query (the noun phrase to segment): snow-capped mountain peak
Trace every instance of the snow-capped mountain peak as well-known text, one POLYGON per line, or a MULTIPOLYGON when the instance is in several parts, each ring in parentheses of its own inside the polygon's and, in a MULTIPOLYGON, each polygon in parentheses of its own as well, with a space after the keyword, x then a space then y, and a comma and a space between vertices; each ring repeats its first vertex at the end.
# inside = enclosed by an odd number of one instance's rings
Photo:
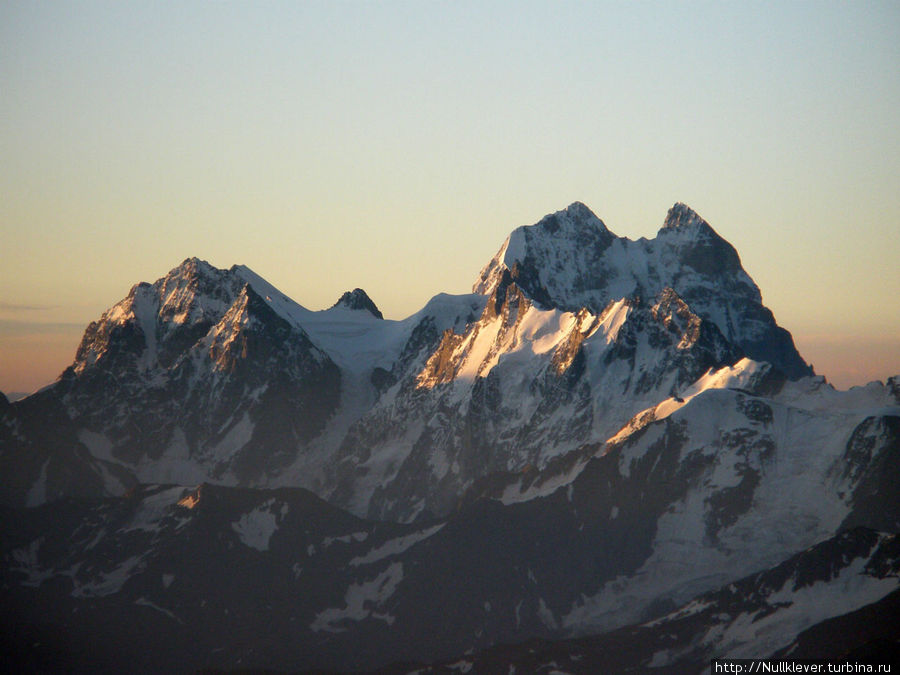
POLYGON ((591 229, 595 229, 601 232, 608 232, 607 226, 589 207, 577 200, 564 209, 545 216, 535 226, 527 226, 545 236, 560 234, 564 236, 591 229))
MULTIPOLYGON (((592 211, 581 202, 575 202, 565 209, 547 215, 534 225, 516 228, 509 236, 498 253, 483 269, 473 288, 473 292, 489 295, 500 282, 503 268, 517 271, 516 278, 523 274, 528 275, 534 272, 536 266, 552 268, 546 272, 564 273, 569 264, 578 260, 578 247, 602 249, 615 237, 592 211)), ((556 306, 555 298, 542 297, 536 284, 531 284, 534 301, 550 306, 556 306)))
POLYGON ((663 229, 674 229, 701 226, 709 227, 708 222, 689 206, 682 202, 676 202, 669 210, 663 225, 663 229))
POLYGON ((381 312, 362 288, 356 288, 351 291, 344 292, 338 300, 332 307, 343 307, 352 310, 363 310, 369 312, 378 319, 384 318, 381 312))
POLYGON ((114 362, 129 363, 143 372, 159 363, 164 367, 170 366, 183 350, 201 337, 222 317, 238 296, 244 284, 242 279, 228 271, 220 270, 197 258, 189 258, 152 284, 143 281, 133 286, 126 297, 89 325, 78 349, 73 367, 75 374, 80 374, 103 357, 108 369, 114 362))
POLYGON ((771 362, 792 378, 810 374, 811 370, 797 352, 789 334, 778 326, 769 310, 763 305, 759 289, 742 267, 738 254, 703 218, 683 203, 677 203, 669 211, 663 227, 654 239, 633 240, 615 235, 584 205, 577 202, 564 210, 546 216, 534 225, 517 228, 480 274, 473 287, 474 292, 489 295, 502 283, 506 271, 530 300, 544 308, 555 308, 575 312, 584 307, 598 315, 609 303, 625 298, 657 298, 664 289, 670 288, 700 317, 715 324, 727 340, 756 360, 771 362))

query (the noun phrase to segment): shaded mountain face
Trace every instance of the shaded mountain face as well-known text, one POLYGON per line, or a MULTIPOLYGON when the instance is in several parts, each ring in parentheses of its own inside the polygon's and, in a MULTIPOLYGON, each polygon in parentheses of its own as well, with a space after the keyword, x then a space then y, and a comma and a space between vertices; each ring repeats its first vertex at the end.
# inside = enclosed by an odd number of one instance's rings
MULTIPOLYGON (((680 504, 711 500, 705 481, 720 472, 715 457, 686 452, 688 430, 670 426, 653 444, 644 435, 607 454, 594 457, 576 479, 547 496, 509 504, 482 499, 445 519, 406 525, 357 519, 301 489, 258 490, 212 486, 142 486, 125 497, 97 501, 67 500, 24 511, 1 511, 7 525, 0 549, 5 633, 18 639, 11 657, 27 667, 41 662, 76 672, 115 672, 126 662, 131 672, 195 672, 197 668, 334 669, 341 671, 384 667, 384 672, 411 672, 386 667, 390 662, 447 663, 431 672, 452 672, 452 663, 473 662, 477 672, 533 672, 554 660, 568 672, 593 672, 605 658, 604 673, 662 665, 680 673, 716 657, 767 656, 786 649, 828 621, 887 602, 899 592, 900 552, 897 536, 860 527, 819 540, 798 526, 795 541, 765 530, 772 521, 738 505, 733 521, 716 529, 720 540, 711 546, 689 520, 680 530, 670 514, 680 504), (724 561, 712 576, 701 561, 711 551, 724 561), (758 526, 762 534, 735 547, 745 525, 758 526), (675 533, 692 555, 673 556, 671 535, 675 533), (635 462, 634 449, 643 446, 648 451, 635 462), (167 648, 147 650, 148 639, 167 648)), ((843 643, 853 648, 889 626, 883 621, 845 621, 843 643)), ((809 505, 797 516, 805 523, 815 508, 809 505)))
MULTIPOLYGON (((829 539, 773 567, 701 595, 657 619, 597 635, 558 640, 532 639, 519 644, 498 645, 477 653, 460 654, 436 664, 421 664, 417 673, 457 673, 467 668, 473 672, 565 672, 574 674, 651 672, 676 674, 703 671, 714 658, 769 658, 776 660, 826 659, 836 662, 889 664, 897 658, 898 629, 885 622, 885 617, 896 617, 900 608, 900 594, 895 577, 900 571, 900 540, 897 535, 884 535, 861 527, 829 539)), ((378 669, 381 674, 413 672, 411 665, 378 669)))

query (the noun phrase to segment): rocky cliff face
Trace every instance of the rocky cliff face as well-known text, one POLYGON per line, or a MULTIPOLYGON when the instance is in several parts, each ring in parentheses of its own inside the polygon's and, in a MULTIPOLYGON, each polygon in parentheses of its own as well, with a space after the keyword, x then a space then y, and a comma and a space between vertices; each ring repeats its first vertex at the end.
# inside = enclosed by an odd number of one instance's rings
MULTIPOLYGON (((113 494, 137 480, 162 479, 185 483, 208 479, 245 484, 263 481, 319 434, 339 404, 341 373, 331 359, 314 345, 304 331, 281 316, 234 270, 220 270, 191 258, 153 284, 137 284, 128 296, 87 328, 73 364, 54 385, 15 412, 37 405, 38 411, 57 409, 59 421, 53 424, 59 437, 48 446, 44 441, 32 441, 48 451, 49 468, 57 462, 98 464, 116 475, 114 480, 95 480, 91 483, 113 494)), ((84 467, 75 475, 87 475, 84 467)))
POLYGON ((597 316, 585 308, 576 313, 539 309, 507 275, 492 293, 480 317, 460 333, 447 330, 424 364, 418 362, 350 431, 332 465, 338 488, 330 498, 359 510, 367 502, 370 517, 408 520, 425 514, 441 514, 453 509, 473 483, 491 473, 543 467, 554 458, 587 442, 602 442, 649 405, 687 387, 709 369, 736 362, 741 354, 724 339, 715 325, 698 318, 670 288, 648 304, 638 299, 612 302, 597 316))

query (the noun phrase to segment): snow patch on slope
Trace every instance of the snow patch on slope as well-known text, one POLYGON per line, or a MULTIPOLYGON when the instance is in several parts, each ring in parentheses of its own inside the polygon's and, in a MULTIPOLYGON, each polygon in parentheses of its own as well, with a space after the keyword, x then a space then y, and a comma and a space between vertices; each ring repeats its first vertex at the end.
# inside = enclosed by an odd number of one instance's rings
POLYGON ((857 558, 835 578, 828 581, 820 581, 805 587, 794 589, 795 578, 788 579, 783 587, 770 594, 766 599, 767 604, 777 609, 769 614, 758 612, 744 612, 732 619, 728 624, 711 628, 703 638, 704 643, 716 646, 716 651, 729 658, 752 658, 762 654, 771 654, 788 645, 802 631, 825 620, 851 612, 878 601, 900 587, 900 581, 896 577, 876 578, 864 572, 868 558, 857 558))
POLYGON ((272 537, 278 528, 279 522, 287 515, 289 506, 283 502, 279 508, 276 507, 276 500, 273 498, 268 500, 250 512, 243 514, 239 520, 232 523, 230 528, 237 533, 240 540, 244 545, 259 551, 267 551, 272 537))
POLYGON ((75 587, 71 594, 75 598, 96 597, 103 597, 119 592, 127 581, 133 576, 143 571, 145 564, 142 555, 129 557, 110 571, 97 573, 92 580, 86 583, 81 583, 73 578, 75 587))
POLYGON ((368 565, 392 556, 399 555, 418 543, 432 536, 441 530, 445 526, 445 522, 421 531, 390 540, 379 546, 369 551, 367 554, 353 558, 349 563, 351 566, 368 565))
POLYGON ((29 490, 25 503, 26 507, 36 507, 46 502, 47 496, 47 469, 50 461, 48 457, 42 465, 38 478, 29 490))
POLYGON ((361 621, 369 617, 383 621, 389 625, 394 623, 395 618, 389 614, 375 611, 392 596, 403 579, 403 564, 395 561, 386 569, 371 580, 349 586, 345 595, 345 606, 341 608, 329 608, 319 613, 309 627, 315 632, 342 632, 347 629, 339 624, 345 621, 361 621))

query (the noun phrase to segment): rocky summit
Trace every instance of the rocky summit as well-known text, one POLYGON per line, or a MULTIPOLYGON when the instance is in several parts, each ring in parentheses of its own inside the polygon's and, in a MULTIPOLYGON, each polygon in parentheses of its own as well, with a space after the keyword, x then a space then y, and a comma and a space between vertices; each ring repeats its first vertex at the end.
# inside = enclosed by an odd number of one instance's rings
POLYGON ((734 248, 688 205, 675 204, 654 239, 619 238, 581 202, 512 232, 475 280, 471 295, 437 295, 405 320, 386 320, 363 289, 348 290, 330 309, 311 312, 243 265, 221 270, 192 257, 153 283, 140 283, 87 328, 74 360, 55 383, 19 401, 0 397, 3 625, 12 665, 29 670, 183 672, 221 668, 387 672, 536 672, 549 669, 586 672, 698 671, 713 658, 807 654, 829 658, 896 645, 900 517, 900 377, 838 392, 813 372, 767 307, 734 248))

